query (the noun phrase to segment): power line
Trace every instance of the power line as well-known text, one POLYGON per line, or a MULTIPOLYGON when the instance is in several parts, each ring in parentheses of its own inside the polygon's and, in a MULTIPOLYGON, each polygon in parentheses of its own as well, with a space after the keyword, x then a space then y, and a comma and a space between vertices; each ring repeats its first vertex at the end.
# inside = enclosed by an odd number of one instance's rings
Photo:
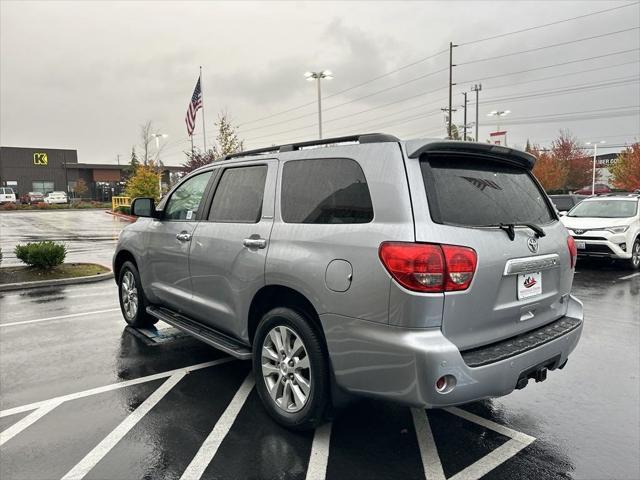
POLYGON ((482 58, 456 64, 457 67, 503 58, 511 56, 534 52, 566 45, 573 44, 585 41, 609 36, 640 29, 640 27, 633 27, 624 29, 597 35, 582 38, 534 48, 505 54, 482 58))
MULTIPOLYGON (((398 72, 434 58, 448 51, 447 49, 440 51, 399 67, 360 83, 347 88, 324 97, 325 99, 337 96, 345 93, 391 75, 398 72)), ((245 125, 267 119, 311 105, 315 105, 315 102, 309 102, 304 104, 276 113, 257 119, 249 120, 238 125, 240 126, 245 125)))
POLYGON ((492 79, 534 71, 562 66, 600 58, 609 57, 626 53, 635 52, 639 51, 640 48, 635 48, 631 49, 623 50, 608 53, 606 54, 581 58, 573 60, 565 61, 561 63, 552 64, 518 71, 500 74, 484 77, 466 80, 458 83, 471 83, 479 81, 484 81, 492 79))
POLYGON ((639 4, 640 2, 633 2, 627 4, 593 12, 586 14, 556 21, 540 25, 533 26, 518 30, 483 38, 461 43, 457 44, 460 46, 464 46, 483 42, 525 32, 560 24, 584 18, 616 10, 625 8, 639 4))
MULTIPOLYGON (((541 25, 534 26, 515 31, 475 40, 458 44, 458 46, 464 46, 482 42, 493 39, 524 32, 579 19, 604 13, 624 8, 638 4, 638 1, 633 3, 602 10, 579 16, 561 20, 541 25)), ((415 61, 408 63, 365 81, 324 97, 327 98, 337 96, 391 75, 434 58, 447 52, 449 49, 444 49, 421 58, 415 61)), ((316 104, 312 101, 265 116, 240 123, 238 127, 265 120, 307 107, 316 104)))
MULTIPOLYGON (((400 87, 437 74, 448 70, 448 67, 443 69, 437 70, 385 88, 354 99, 349 100, 339 104, 324 108, 323 111, 328 111, 377 95, 400 87)), ((244 133, 282 124, 299 119, 317 115, 313 112, 311 113, 302 115, 289 119, 283 120, 265 125, 244 130, 239 129, 244 133)))

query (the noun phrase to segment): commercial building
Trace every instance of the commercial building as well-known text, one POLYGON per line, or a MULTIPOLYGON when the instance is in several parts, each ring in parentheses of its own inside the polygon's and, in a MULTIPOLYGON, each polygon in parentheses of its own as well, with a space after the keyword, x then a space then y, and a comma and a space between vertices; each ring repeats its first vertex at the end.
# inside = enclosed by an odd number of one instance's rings
MULTIPOLYGON (((44 148, 14 147, 0 147, 0 186, 12 187, 18 197, 28 192, 40 192, 45 194, 52 191, 66 191, 70 197, 75 197, 76 182, 80 179, 84 180, 88 190, 83 197, 101 201, 109 201, 113 195, 121 195, 124 191, 125 179, 130 173, 130 165, 78 163, 77 150, 44 148)), ((173 167, 163 166, 163 183, 170 184, 170 174, 180 172, 182 167, 173 167)))

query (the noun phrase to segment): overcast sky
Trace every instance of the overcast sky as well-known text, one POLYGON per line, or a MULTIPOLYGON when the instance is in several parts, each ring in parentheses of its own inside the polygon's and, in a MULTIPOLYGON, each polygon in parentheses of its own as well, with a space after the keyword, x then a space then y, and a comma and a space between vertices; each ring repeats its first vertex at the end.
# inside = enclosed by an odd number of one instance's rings
MULTIPOLYGON (((479 2, 195 2, 1 1, 0 48, 0 140, 2 145, 78 149, 79 161, 97 163, 129 160, 132 145, 139 144, 139 126, 150 119, 160 132, 168 134, 162 158, 166 164, 181 164, 189 146, 184 117, 201 64, 208 143, 214 140, 216 116, 226 109, 249 148, 317 138, 316 87, 303 79, 305 70, 331 69, 336 78, 323 82, 324 137, 381 130, 407 138, 445 135, 443 114, 437 110, 447 105, 447 71, 448 53, 419 61, 448 47, 449 40, 461 45, 454 49, 454 89, 455 123, 462 124, 462 94, 481 78, 480 139, 485 140, 497 123, 486 114, 493 110, 512 110, 504 122, 510 145, 523 145, 527 140, 547 146, 563 127, 584 141, 604 139, 610 147, 640 138, 640 33, 640 8, 637 2, 629 7, 500 38, 470 44, 476 40, 632 3, 628 1, 479 2), (619 31, 597 38, 486 61, 463 63, 619 31), (413 66, 337 95, 342 91, 414 62, 413 66), (550 91, 568 89, 562 95, 549 95, 550 91)), ((194 143, 202 147, 202 117, 199 111, 194 143)), ((469 122, 475 118, 475 95, 470 93, 469 122)))

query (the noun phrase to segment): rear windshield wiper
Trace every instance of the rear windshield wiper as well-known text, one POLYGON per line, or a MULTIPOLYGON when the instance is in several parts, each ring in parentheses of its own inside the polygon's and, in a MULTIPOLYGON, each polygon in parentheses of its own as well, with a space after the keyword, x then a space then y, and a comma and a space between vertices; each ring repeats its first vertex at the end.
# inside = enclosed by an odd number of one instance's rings
POLYGON ((510 240, 513 241, 515 240, 515 227, 520 226, 525 226, 529 228, 534 232, 536 237, 539 238, 544 237, 546 234, 543 229, 539 226, 535 224, 531 223, 500 223, 496 225, 488 225, 490 226, 497 227, 506 232, 510 240))

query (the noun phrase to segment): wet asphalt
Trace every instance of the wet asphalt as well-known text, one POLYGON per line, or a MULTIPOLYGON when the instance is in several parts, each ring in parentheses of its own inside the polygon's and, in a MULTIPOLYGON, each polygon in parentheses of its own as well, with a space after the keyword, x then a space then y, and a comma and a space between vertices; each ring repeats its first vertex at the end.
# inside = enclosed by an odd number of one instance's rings
MULTIPOLYGON (((0 293, 0 479, 54 479, 72 473, 94 479, 180 478, 186 471, 191 478, 254 479, 422 479, 427 478, 544 479, 549 478, 640 479, 640 276, 609 262, 579 262, 572 292, 585 303, 585 320, 582 338, 564 370, 550 372, 547 380, 501 398, 461 406, 461 410, 417 410, 377 401, 362 399, 337 412, 332 421, 315 432, 293 433, 274 424, 266 415, 253 388, 246 390, 246 399, 240 394, 251 381, 249 363, 235 360, 161 323, 157 332, 135 332, 126 327, 118 308, 116 285, 112 282, 0 293), (158 399, 158 390, 181 375, 179 381, 158 399), (39 403, 64 396, 63 402, 39 403), (151 405, 145 415, 137 415, 151 405)), ((44 215, 74 212, 36 212, 32 214, 0 214, 3 252, 10 242, 24 241, 19 232, 37 235, 54 225, 56 234, 64 237, 79 260, 108 262, 121 222, 101 212, 82 212, 81 229, 44 215)))

